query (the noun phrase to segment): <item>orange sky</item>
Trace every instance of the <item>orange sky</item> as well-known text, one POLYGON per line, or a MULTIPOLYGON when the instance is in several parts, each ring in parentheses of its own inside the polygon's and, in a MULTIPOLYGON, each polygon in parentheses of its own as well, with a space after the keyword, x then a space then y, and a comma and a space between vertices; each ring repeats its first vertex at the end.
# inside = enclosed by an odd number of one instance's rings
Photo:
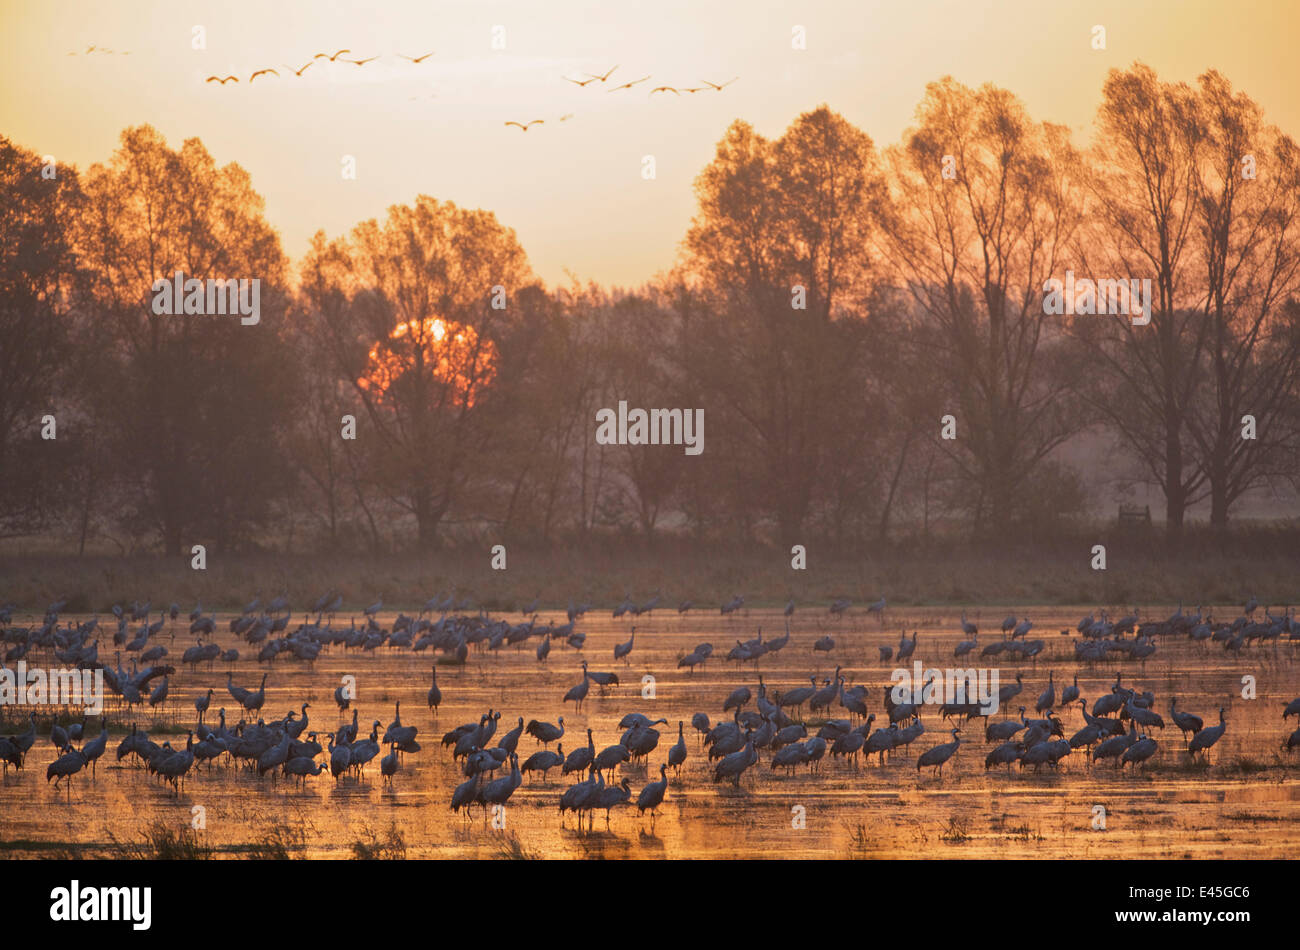
POLYGON ((801 112, 827 102, 883 145, 897 142, 928 82, 948 73, 971 85, 992 81, 1019 94, 1035 117, 1061 122, 1088 136, 1105 70, 1143 59, 1164 78, 1191 80, 1211 66, 1262 103, 1268 118, 1293 135, 1300 135, 1300 59, 1292 47, 1300 33, 1300 2, 1181 0, 908 0, 781 3, 774 0, 662 0, 652 3, 564 0, 192 3, 181 0, 64 1, 52 4, 0 0, 0 132, 27 147, 82 167, 108 157, 123 126, 151 122, 174 144, 198 135, 219 162, 235 161, 247 168, 289 255, 298 259, 319 227, 333 236, 420 193, 491 211, 517 232, 534 268, 549 283, 565 282, 567 272, 609 284, 635 285, 672 265, 694 207, 691 185, 729 122, 739 116, 775 137, 801 112), (617 65, 616 79, 654 78, 636 89, 612 93, 598 83, 581 89, 561 79, 617 65), (349 57, 383 56, 367 66, 317 64, 295 79, 283 66, 349 46, 349 57), (722 93, 648 96, 650 87, 738 77, 722 93), (342 180, 339 161, 345 153, 357 158, 357 181, 342 180), (1107 50, 1089 47, 1093 24, 1107 27, 1107 50), (649 153, 656 158, 657 179, 643 181, 640 161, 649 153), (131 54, 66 55, 92 44, 131 54), (204 84, 204 76, 231 71, 240 84, 204 84), (192 26, 206 27, 206 51, 191 48, 192 26), (793 26, 806 27, 807 50, 791 49, 793 26), (248 74, 266 65, 282 73, 247 85, 248 74), (505 27, 506 49, 491 49, 493 26, 505 27), (546 118, 525 134, 502 123, 546 118), (418 66, 396 57, 432 51, 436 54, 418 66))

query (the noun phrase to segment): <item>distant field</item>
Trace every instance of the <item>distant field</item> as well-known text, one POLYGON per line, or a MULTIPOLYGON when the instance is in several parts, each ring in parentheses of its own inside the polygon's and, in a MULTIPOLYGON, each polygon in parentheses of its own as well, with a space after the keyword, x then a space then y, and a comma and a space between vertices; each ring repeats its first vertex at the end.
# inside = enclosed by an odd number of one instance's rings
POLYGON ((1219 554, 1208 551, 1176 556, 1135 546, 1109 545, 1107 571, 1091 569, 1091 544, 1083 541, 1030 550, 1012 541, 1001 548, 973 543, 927 552, 905 549, 861 557, 829 555, 809 545, 806 571, 791 570, 789 553, 769 546, 728 549, 694 547, 678 542, 656 548, 608 546, 588 550, 507 548, 507 570, 490 569, 490 544, 419 554, 372 556, 315 550, 289 554, 209 555, 206 571, 191 570, 188 555, 179 558, 0 553, 0 601, 34 609, 67 598, 69 612, 104 612, 113 604, 152 599, 156 607, 176 602, 187 611, 198 601, 215 610, 241 607, 256 595, 286 595, 298 611, 330 589, 342 593, 347 613, 382 598, 387 608, 411 610, 436 594, 456 593, 489 610, 512 610, 540 597, 541 608, 557 609, 579 599, 600 608, 616 605, 627 595, 642 602, 661 592, 661 606, 674 607, 685 598, 708 608, 741 594, 750 606, 777 606, 792 597, 805 606, 847 597, 860 607, 885 596, 891 605, 1049 605, 1082 604, 1140 606, 1156 602, 1239 606, 1251 595, 1274 606, 1300 603, 1300 549, 1277 543, 1219 554))

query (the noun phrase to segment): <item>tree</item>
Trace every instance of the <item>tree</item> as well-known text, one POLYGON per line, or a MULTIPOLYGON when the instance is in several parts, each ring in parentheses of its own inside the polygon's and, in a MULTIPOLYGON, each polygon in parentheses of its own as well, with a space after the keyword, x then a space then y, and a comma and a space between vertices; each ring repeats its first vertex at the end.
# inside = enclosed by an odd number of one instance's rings
POLYGON ((153 128, 143 126, 123 131, 119 148, 107 165, 93 165, 83 178, 87 204, 79 219, 77 243, 82 261, 94 270, 93 305, 99 318, 85 343, 98 355, 97 429, 105 436, 105 454, 134 504, 122 517, 141 535, 157 531, 167 555, 179 555, 183 542, 201 537, 220 548, 251 542, 272 514, 272 502, 290 481, 280 436, 293 403, 294 369, 283 335, 285 263, 276 233, 263 218, 263 203, 243 169, 233 164, 218 168, 198 138, 173 151, 153 128), (154 285, 157 280, 172 281, 177 270, 197 280, 260 280, 260 317, 257 325, 243 326, 239 316, 154 313, 154 285))
POLYGON ((1198 172, 1204 143, 1194 93, 1184 84, 1161 83, 1151 69, 1139 64, 1128 71, 1112 70, 1104 85, 1092 155, 1091 226, 1081 233, 1077 255, 1083 272, 1122 279, 1150 279, 1152 290, 1150 323, 1136 325, 1128 314, 1080 317, 1070 324, 1074 333, 1094 357, 1098 367, 1077 391, 1099 412, 1138 462, 1148 469, 1166 496, 1166 535, 1172 545, 1181 537, 1187 507, 1198 499, 1206 478, 1188 431, 1191 409, 1201 382, 1207 327, 1201 308, 1194 250, 1198 172))
POLYGON ((77 174, 67 166, 47 165, 40 157, 0 136, 0 536, 33 533, 67 510, 68 473, 74 463, 71 440, 80 409, 74 397, 77 384, 75 339, 79 316, 75 308, 84 289, 85 276, 77 262, 70 232, 81 198, 77 174), (44 415, 54 414, 56 440, 41 439, 44 415))
POLYGON ((1199 78, 1198 123, 1204 136, 1196 183, 1196 226, 1192 237, 1204 287, 1205 353, 1208 372, 1203 394, 1191 404, 1188 428, 1203 460, 1211 502, 1210 523, 1218 528, 1226 527, 1230 507, 1246 491, 1290 470, 1297 432, 1288 419, 1287 407, 1300 379, 1300 323, 1294 302, 1300 289, 1300 154, 1294 141, 1264 122, 1260 106, 1243 94, 1234 94, 1226 79, 1212 70, 1199 78), (1253 420, 1254 438, 1243 438, 1245 416, 1253 420))
POLYGON ((716 157, 695 182, 700 208, 685 239, 685 268, 712 319, 694 320, 682 333, 691 341, 689 375, 706 400, 713 450, 727 455, 740 470, 732 473, 739 496, 732 501, 736 508, 771 514, 782 544, 796 544, 825 479, 827 462, 837 459, 843 435, 841 409, 853 402, 854 368, 864 356, 869 332, 863 304, 870 287, 869 236, 884 187, 870 138, 824 106, 799 117, 779 140, 768 141, 743 122, 734 122, 718 146, 716 157))
POLYGON ((372 219, 357 226, 347 238, 329 242, 319 233, 303 266, 303 289, 312 314, 311 332, 322 333, 331 355, 330 370, 352 387, 378 440, 372 475, 385 493, 414 518, 420 547, 433 546, 439 527, 472 480, 487 477, 483 468, 494 440, 494 406, 501 396, 500 348, 514 321, 523 319, 519 298, 532 279, 525 256, 512 231, 501 226, 492 214, 421 196, 410 206, 392 206, 383 225, 372 219))
POLYGON ((917 111, 918 124, 890 154, 892 197, 888 218, 879 233, 900 285, 910 293, 925 330, 913 338, 919 346, 917 371, 938 379, 961 434, 957 440, 937 442, 976 492, 971 502, 977 529, 1002 530, 1009 524, 1027 485, 1054 451, 1081 426, 1084 418, 1068 395, 1072 369, 1062 352, 1060 328, 1043 312, 1042 289, 1046 280, 1057 274, 1078 223, 1081 164, 1064 127, 1032 121, 1012 94, 989 85, 973 90, 947 78, 931 85, 917 111))

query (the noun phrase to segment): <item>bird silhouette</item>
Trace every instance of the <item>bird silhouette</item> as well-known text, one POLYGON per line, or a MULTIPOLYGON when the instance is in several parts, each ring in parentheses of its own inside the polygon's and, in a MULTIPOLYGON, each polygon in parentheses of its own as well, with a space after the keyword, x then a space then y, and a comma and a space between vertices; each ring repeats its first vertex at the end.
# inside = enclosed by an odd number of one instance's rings
POLYGON ((295 76, 301 76, 306 69, 316 61, 312 60, 306 63, 305 65, 300 68, 296 69, 290 66, 286 65, 285 68, 293 72, 295 76))
POLYGON ((670 92, 679 95, 679 92, 677 88, 669 86, 660 86, 652 89, 650 94, 652 95, 659 92, 670 92))
POLYGON ((620 66, 616 65, 602 75, 592 74, 586 74, 593 80, 597 80, 603 83, 607 81, 609 77, 620 66))
POLYGON ((417 64, 422 62, 434 54, 434 50, 429 52, 418 57, 411 57, 404 54, 397 54, 402 58, 406 59, 411 62, 417 64))
POLYGON ((369 62, 374 61, 380 57, 377 55, 359 60, 343 60, 345 61, 360 66, 362 66, 369 62))
POLYGON ((651 77, 648 75, 639 79, 627 82, 610 90, 610 92, 618 91, 631 88, 636 85, 645 81, 648 81, 651 77))
POLYGON ((708 80, 701 79, 707 86, 719 91, 736 81, 739 77, 733 77, 732 79, 720 84, 714 83, 708 80))
MULTIPOLYGON (((600 77, 595 77, 584 80, 579 80, 568 77, 561 77, 566 80, 579 86, 584 87, 590 83, 598 81, 600 77)), ((76 55, 71 53, 68 55, 76 55)))
MULTIPOLYGON (((67 52, 67 56, 88 55, 95 53, 101 53, 107 55, 112 55, 116 52, 111 49, 90 45, 80 54, 76 51, 67 52)), ((130 55, 130 51, 119 51, 118 55, 130 55)))
POLYGON ((324 53, 319 53, 314 55, 313 59, 326 58, 331 62, 336 61, 338 57, 345 53, 351 52, 350 49, 341 49, 331 56, 331 55, 324 53))
POLYGON ((232 75, 223 77, 214 76, 208 76, 205 82, 216 81, 223 85, 229 81, 239 82, 238 78, 232 75))
POLYGON ((267 74, 272 74, 279 77, 278 71, 272 68, 266 68, 254 72, 250 77, 249 82, 251 82, 260 76, 267 74))
POLYGON ((544 124, 544 120, 539 119, 529 121, 527 124, 514 121, 508 121, 504 123, 507 126, 516 126, 526 133, 531 125, 538 124, 544 124))

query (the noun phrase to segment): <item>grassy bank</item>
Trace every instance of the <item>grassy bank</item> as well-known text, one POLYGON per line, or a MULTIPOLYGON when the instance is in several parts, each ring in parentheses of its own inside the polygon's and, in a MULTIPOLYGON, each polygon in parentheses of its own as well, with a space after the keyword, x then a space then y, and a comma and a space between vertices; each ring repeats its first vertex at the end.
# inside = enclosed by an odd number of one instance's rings
POLYGON ((1238 605, 1253 593, 1264 604, 1300 603, 1300 546, 1287 542, 1221 545, 1193 542, 1172 555, 1156 542, 1113 539, 1107 542, 1107 570, 1092 569, 1092 540, 1082 539, 1036 546, 957 544, 926 551, 905 546, 862 555, 834 554, 809 545, 806 570, 792 570, 790 552, 770 547, 718 548, 675 542, 652 547, 605 545, 584 549, 507 549, 505 570, 492 570, 490 544, 417 554, 375 556, 327 553, 208 555, 206 571, 192 570, 188 558, 0 554, 0 602, 16 603, 24 613, 67 598, 69 612, 105 612, 112 604, 151 599, 156 609, 175 601, 187 611, 197 602, 216 610, 238 609, 257 594, 267 598, 283 593, 299 611, 329 589, 343 594, 347 614, 382 597, 386 609, 416 610, 430 596, 452 592, 490 610, 515 610, 539 596, 543 609, 559 609, 578 599, 606 609, 630 594, 641 602, 661 591, 661 606, 675 608, 682 599, 710 609, 740 593, 751 606, 776 605, 793 596, 802 604, 821 604, 845 596, 860 607, 884 595, 891 605, 1008 605, 1189 603, 1238 605))

